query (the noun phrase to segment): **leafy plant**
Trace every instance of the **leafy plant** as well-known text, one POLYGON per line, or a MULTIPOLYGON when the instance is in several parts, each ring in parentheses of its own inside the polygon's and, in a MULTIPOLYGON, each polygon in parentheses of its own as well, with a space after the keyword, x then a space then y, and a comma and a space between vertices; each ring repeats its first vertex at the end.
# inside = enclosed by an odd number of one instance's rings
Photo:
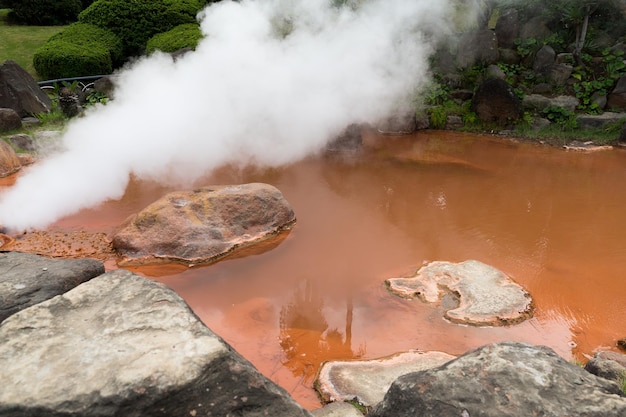
POLYGON ((106 104, 109 100, 109 98, 104 94, 100 92, 94 91, 90 91, 85 98, 85 100, 84 107, 88 107, 97 105, 98 104, 106 104))
POLYGON ((553 123, 557 125, 562 130, 573 130, 577 127, 577 123, 576 118, 574 112, 566 108, 559 106, 550 105, 542 110, 542 114, 549 120, 553 123))
POLYGON ((579 99, 579 103, 578 107, 579 109, 591 114, 598 114, 602 113, 602 109, 598 105, 593 99, 595 95, 606 95, 609 88, 613 85, 613 81, 603 78, 604 79, 589 81, 582 81, 573 85, 575 96, 579 99))
POLYGON ((430 108, 428 112, 429 114, 430 127, 436 129, 445 129, 447 122, 447 114, 446 109, 440 106, 430 108))
POLYGON ((517 53, 523 58, 534 56, 540 47, 539 42, 534 38, 528 38, 523 40, 517 37, 514 42, 516 46, 517 53))
POLYGON ((477 114, 474 112, 468 111, 468 112, 462 115, 462 120, 464 125, 470 127, 468 126, 473 126, 478 124, 479 120, 477 114))
POLYGON ((606 73, 608 78, 613 79, 617 79, 626 74, 626 64, 624 61, 624 52, 619 50, 613 51, 606 49, 602 53, 604 60, 606 73))
POLYGON ((443 84, 439 82, 435 81, 430 86, 425 95, 425 104, 433 106, 442 105, 449 100, 449 89, 443 84))

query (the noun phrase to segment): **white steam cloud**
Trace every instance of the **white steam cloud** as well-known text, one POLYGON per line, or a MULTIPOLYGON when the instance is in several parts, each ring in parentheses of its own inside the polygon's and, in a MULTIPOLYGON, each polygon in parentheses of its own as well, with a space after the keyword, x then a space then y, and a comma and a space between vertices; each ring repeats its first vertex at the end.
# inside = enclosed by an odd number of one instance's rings
POLYGON ((197 49, 174 62, 169 55, 158 54, 142 59, 119 73, 114 100, 93 109, 69 124, 62 138, 62 151, 49 156, 28 170, 0 199, 0 224, 11 229, 43 228, 61 217, 123 195, 130 175, 181 184, 197 179, 223 163, 241 161, 267 165, 280 165, 302 158, 321 149, 331 139, 352 123, 376 122, 398 111, 428 80, 428 61, 438 34, 444 34, 448 3, 441 0, 370 0, 351 7, 330 5, 328 0, 245 0, 238 2, 225 1, 211 5, 200 14, 202 29, 206 36, 197 49))

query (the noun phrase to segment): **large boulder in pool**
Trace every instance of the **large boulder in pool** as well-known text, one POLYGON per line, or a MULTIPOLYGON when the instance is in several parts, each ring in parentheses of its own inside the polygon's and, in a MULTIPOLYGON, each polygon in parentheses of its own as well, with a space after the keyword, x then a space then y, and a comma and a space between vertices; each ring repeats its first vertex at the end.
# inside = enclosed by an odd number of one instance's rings
POLYGON ((454 263, 439 261, 430 263, 422 267, 412 277, 391 278, 386 280, 386 284, 392 293, 405 298, 412 298, 417 297, 426 302, 433 303, 439 303, 446 295, 457 299, 458 306, 448 309, 445 313, 445 317, 450 321, 463 324, 497 326, 517 323, 525 320, 533 314, 533 304, 531 295, 504 273, 490 266, 475 260, 469 260, 461 263, 454 263))
POLYGON ((505 342, 483 346, 439 367, 402 376, 395 380, 383 399, 367 417, 468 417, 472 416, 491 417, 545 416, 626 417, 626 397, 617 384, 594 375, 560 357, 552 350, 546 347, 537 347, 520 343, 505 342))
POLYGON ((14 252, 0 253, 0 323, 12 315, 26 308, 54 297, 67 291, 87 281, 104 273, 105 269, 102 262, 90 259, 51 259, 33 254, 14 252))
POLYGON ((0 416, 39 417, 43 416, 120 417, 163 416, 175 417, 204 416, 243 416, 306 417, 311 415, 299 406, 286 392, 262 375, 247 361, 204 325, 177 294, 164 285, 123 270, 115 270, 93 279, 59 296, 14 314, 0 325, 0 416))
POLYGON ((187 191, 172 192, 153 203, 132 218, 127 225, 113 236, 112 245, 122 258, 120 264, 124 265, 148 263, 161 261, 194 264, 213 262, 239 249, 267 239, 290 227, 296 220, 293 210, 279 190, 269 184, 253 183, 243 185, 213 186, 187 191))

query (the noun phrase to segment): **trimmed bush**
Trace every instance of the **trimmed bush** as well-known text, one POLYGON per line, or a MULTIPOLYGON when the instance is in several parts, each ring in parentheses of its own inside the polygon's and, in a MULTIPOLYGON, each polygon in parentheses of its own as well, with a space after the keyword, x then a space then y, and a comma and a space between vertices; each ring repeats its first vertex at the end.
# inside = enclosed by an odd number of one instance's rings
POLYGON ((190 48, 195 49, 199 41, 203 36, 198 24, 191 24, 186 24, 180 25, 167 32, 161 33, 154 36, 147 42, 146 53, 151 53, 157 50, 164 52, 171 53, 184 48, 190 48))
POLYGON ((76 21, 79 14, 83 8, 82 0, 4 0, 5 5, 12 10, 9 14, 9 20, 22 24, 48 26, 69 24, 76 21))
POLYGON ((33 62, 34 67, 40 77, 44 79, 64 78, 80 76, 107 74, 111 73, 113 69, 122 64, 123 58, 121 41, 110 31, 93 25, 81 23, 74 23, 58 34, 53 36, 41 47, 35 51, 33 62))
POLYGON ((33 64, 39 76, 44 79, 68 78, 73 77, 104 74, 108 74, 112 72, 112 64, 109 51, 101 45, 95 44, 90 48, 85 48, 82 46, 61 41, 50 41, 36 51, 33 60, 33 64))
POLYGON ((146 42, 155 34, 169 31, 176 26, 187 23, 196 23, 196 15, 202 6, 198 0, 98 0, 79 14, 79 22, 90 23, 108 29, 117 35, 123 43, 125 57, 129 57, 142 54, 145 50, 146 42))
POLYGON ((111 56, 111 61, 114 67, 120 66, 124 61, 123 48, 121 40, 112 32, 106 29, 90 24, 77 22, 68 26, 61 32, 51 37, 48 41, 61 41, 81 46, 85 48, 90 48, 97 43, 105 47, 109 52, 111 56))

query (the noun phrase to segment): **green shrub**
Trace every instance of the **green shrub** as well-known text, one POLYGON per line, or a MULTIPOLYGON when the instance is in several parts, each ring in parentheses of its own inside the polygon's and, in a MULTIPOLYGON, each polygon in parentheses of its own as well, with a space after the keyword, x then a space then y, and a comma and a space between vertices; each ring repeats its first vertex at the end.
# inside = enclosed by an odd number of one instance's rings
POLYGON ((428 114, 429 112, 429 117, 430 127, 434 129, 445 129, 447 122, 447 114, 446 109, 440 106, 436 106, 438 107, 433 107, 429 109, 428 114))
POLYGON ((83 8, 82 0, 5 0, 6 5, 12 10, 9 15, 10 20, 18 23, 32 25, 45 26, 62 25, 75 22, 79 14, 83 8))
POLYGON ((95 44, 100 44, 109 50, 111 57, 111 61, 114 68, 120 66, 124 60, 122 41, 112 32, 106 29, 90 24, 77 22, 68 26, 61 32, 51 37, 48 41, 61 41, 81 46, 87 49, 92 47, 95 44))
POLYGON ((577 121, 574 112, 566 108, 559 106, 550 105, 542 110, 542 114, 549 120, 554 123, 562 130, 568 130, 570 131, 576 129, 577 125, 577 121))
POLYGON ((112 72, 113 68, 110 51, 102 44, 96 43, 87 48, 82 45, 66 42, 63 40, 59 39, 49 41, 35 52, 33 60, 33 64, 39 76, 43 79, 52 79, 104 74, 108 74, 112 72))
POLYGON ((191 24, 180 25, 167 32, 161 33, 154 36, 147 42, 146 51, 147 53, 151 53, 157 50, 164 52, 171 53, 184 48, 190 48, 195 49, 199 41, 203 36, 198 24, 191 24))
POLYGON ((202 6, 198 0, 98 0, 79 14, 79 22, 90 23, 108 29, 117 35, 123 43, 125 58, 144 53, 147 40, 158 33, 166 32, 179 25, 187 23, 196 23, 196 15, 202 6))

